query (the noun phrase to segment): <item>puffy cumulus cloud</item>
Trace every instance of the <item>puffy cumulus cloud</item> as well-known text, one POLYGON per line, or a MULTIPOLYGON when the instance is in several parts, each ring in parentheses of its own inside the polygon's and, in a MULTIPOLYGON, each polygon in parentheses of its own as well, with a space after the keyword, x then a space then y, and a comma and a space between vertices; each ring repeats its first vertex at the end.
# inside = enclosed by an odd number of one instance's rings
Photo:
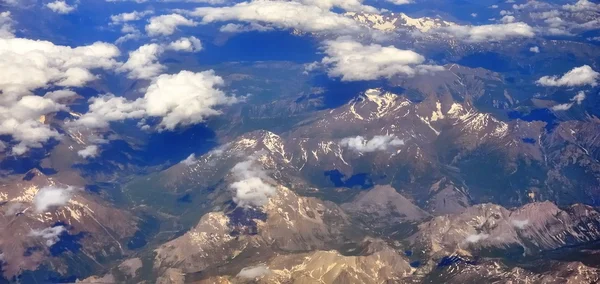
POLYGON ((437 70, 443 70, 442 66, 420 65, 426 60, 423 56, 411 50, 404 50, 398 49, 392 46, 383 46, 376 44, 364 45, 352 39, 345 37, 341 37, 335 40, 324 41, 324 50, 327 56, 322 59, 321 63, 328 68, 328 75, 332 77, 340 77, 344 81, 374 80, 381 78, 389 78, 396 75, 412 76, 418 73, 424 73, 437 70))
POLYGON ((190 20, 181 15, 177 14, 171 14, 167 15, 163 15, 151 18, 145 28, 146 31, 149 36, 163 36, 172 35, 176 31, 179 26, 195 26, 198 24, 192 20, 190 20))
POLYGON ((99 152, 99 146, 95 145, 88 145, 83 149, 78 151, 77 154, 84 159, 97 157, 99 152))
POLYGON ((479 233, 481 234, 472 234, 467 236, 465 240, 466 242, 471 243, 476 243, 478 242, 486 239, 489 238, 489 234, 479 233))
POLYGON ((151 79, 162 73, 166 67, 159 63, 158 58, 165 50, 163 46, 155 43, 146 44, 129 53, 129 59, 121 66, 117 70, 121 72, 128 72, 128 77, 131 79, 151 79))
POLYGON ((87 112, 74 121, 66 123, 68 126, 73 127, 102 128, 108 127, 110 122, 115 121, 122 121, 128 119, 138 119, 144 117, 146 113, 143 107, 143 100, 139 99, 134 101, 130 101, 123 97, 117 97, 111 94, 107 94, 96 97, 89 98, 89 108, 87 112))
POLYGON ((233 200, 241 207, 262 206, 268 203, 269 197, 276 195, 276 188, 269 183, 270 179, 265 171, 260 164, 256 163, 254 156, 245 161, 236 164, 231 171, 233 177, 236 181, 229 186, 234 192, 233 200))
POLYGON ((567 86, 571 87, 576 86, 586 86, 584 85, 596 86, 598 81, 600 77, 600 73, 596 72, 588 65, 583 66, 574 68, 562 76, 561 77, 555 76, 545 76, 536 81, 537 84, 543 86, 550 86, 554 87, 567 86))
POLYGON ((191 12, 190 15, 202 18, 202 23, 208 23, 230 21, 236 21, 250 23, 257 23, 281 29, 297 29, 306 32, 319 32, 348 33, 357 32, 361 29, 357 22, 349 18, 331 11, 327 9, 312 5, 308 5, 297 2, 281 1, 277 0, 273 1, 258 0, 256 1, 239 3, 235 5, 226 7, 200 7, 191 12))
POLYGON ((197 52, 202 50, 202 44, 200 40, 195 37, 191 36, 193 37, 184 37, 172 42, 168 45, 168 49, 179 51, 193 52, 197 52))
POLYGON ((163 74, 156 79, 148 88, 144 97, 146 111, 148 116, 162 117, 160 127, 164 129, 172 130, 179 125, 188 125, 202 122, 205 118, 211 116, 218 115, 222 112, 214 108, 217 106, 234 104, 238 101, 235 97, 229 97, 223 91, 217 88, 224 84, 223 79, 215 74, 213 70, 195 73, 188 71, 182 71, 178 74, 170 75, 163 74))
POLYGON ((42 147, 42 143, 46 142, 52 138, 59 138, 60 134, 55 130, 40 121, 40 117, 44 115, 66 109, 66 107, 47 98, 32 95, 28 95, 22 97, 15 101, 10 101, 4 105, 0 104, 0 135, 9 135, 19 143, 11 149, 14 155, 21 155, 26 153, 29 148, 37 148, 42 147))
POLYGON ((0 75, 0 90, 6 95, 10 93, 22 93, 51 85, 71 87, 79 87, 96 78, 89 70, 101 68, 109 70, 119 65, 115 59, 120 53, 117 47, 111 44, 97 42, 91 45, 77 47, 59 46, 47 41, 40 41, 18 38, 0 39, 0 70, 4 70, 0 75))
POLYGON ((237 98, 228 96, 218 88, 224 84, 223 79, 215 74, 213 70, 195 73, 188 71, 182 71, 176 74, 163 74, 154 79, 143 97, 133 101, 109 94, 90 99, 89 111, 74 121, 67 123, 71 127, 104 128, 112 121, 122 121, 128 119, 141 119, 149 117, 157 117, 162 118, 158 126, 160 130, 172 130, 179 126, 184 126, 203 122, 207 117, 221 114, 217 107, 238 102, 237 98))
POLYGON ((68 89, 63 89, 65 90, 58 90, 46 93, 43 97, 51 100, 56 101, 69 98, 76 97, 77 95, 78 94, 73 91, 68 89))
POLYGON ((38 237, 44 239, 45 241, 46 246, 50 247, 60 240, 60 236, 67 231, 65 227, 61 225, 60 226, 56 226, 42 229, 42 230, 37 229, 33 229, 30 231, 29 236, 34 237, 38 237))
POLYGON ((13 22, 10 11, 0 12, 0 38, 13 38, 14 36, 13 22))
POLYGON ((34 208, 37 213, 42 213, 48 211, 53 208, 60 207, 66 205, 74 194, 74 188, 69 187, 46 186, 48 187, 41 188, 34 197, 33 200, 34 208))
POLYGON ((65 2, 66 1, 60 0, 56 0, 58 1, 51 2, 46 5, 46 7, 47 7, 54 12, 61 14, 66 14, 70 13, 75 10, 77 6, 75 5, 70 5, 65 2))
POLYGON ((167 50, 191 52, 197 52, 202 50, 202 44, 200 40, 192 36, 193 37, 183 37, 175 41, 168 44, 160 44, 154 43, 142 45, 137 49, 129 53, 128 60, 116 69, 120 72, 127 72, 130 79, 142 79, 146 80, 155 78, 167 68, 159 62, 159 57, 167 50))
POLYGON ((600 3, 597 4, 589 1, 590 0, 578 0, 576 3, 572 4, 566 4, 562 6, 563 9, 574 12, 589 11, 600 12, 600 3))
POLYGON ((120 24, 128 22, 135 21, 139 20, 146 16, 153 14, 153 11, 149 10, 145 10, 147 11, 135 11, 113 15, 112 14, 110 18, 111 20, 111 24, 120 24))
POLYGON ((237 275, 236 277, 248 279, 254 279, 267 275, 271 273, 271 270, 265 265, 258 265, 256 266, 252 266, 243 268, 237 275))
POLYGON ((446 36, 458 39, 463 41, 472 43, 481 42, 500 41, 515 38, 530 38, 536 36, 533 28, 527 24, 522 22, 509 22, 511 23, 495 24, 477 26, 467 25, 455 25, 433 29, 430 31, 442 36, 446 36))
POLYGON ((372 139, 368 140, 362 136, 350 137, 345 138, 340 141, 340 145, 347 148, 357 152, 368 152, 383 151, 388 149, 391 147, 396 147, 404 145, 404 141, 398 138, 394 135, 375 135, 372 139))
POLYGON ((112 70, 119 64, 115 59, 120 53, 116 46, 110 44, 98 42, 91 45, 77 47, 59 46, 47 41, 39 41, 20 38, 0 38, 0 101, 0 135, 9 135, 17 144, 11 148, 14 155, 24 155, 30 148, 39 147, 50 139, 60 137, 59 133, 44 122, 45 115, 68 109, 55 101, 75 94, 71 91, 63 90, 51 92, 42 97, 32 94, 38 89, 54 87, 80 87, 97 78, 92 72, 96 69, 112 70))

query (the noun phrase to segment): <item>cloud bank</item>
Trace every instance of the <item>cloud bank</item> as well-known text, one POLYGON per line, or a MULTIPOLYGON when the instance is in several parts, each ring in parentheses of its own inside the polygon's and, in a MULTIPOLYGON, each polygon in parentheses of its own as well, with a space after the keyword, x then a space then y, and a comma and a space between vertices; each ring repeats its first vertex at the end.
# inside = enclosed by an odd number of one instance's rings
POLYGON ((364 45, 352 39, 345 37, 341 37, 334 40, 329 40, 324 43, 324 51, 327 56, 322 59, 321 64, 327 68, 328 75, 332 77, 341 77, 342 81, 375 80, 381 78, 389 78, 397 75, 406 76, 412 76, 419 73, 425 73, 444 69, 440 66, 422 65, 425 59, 422 55, 410 50, 404 50, 398 49, 392 46, 383 46, 376 44, 364 45))

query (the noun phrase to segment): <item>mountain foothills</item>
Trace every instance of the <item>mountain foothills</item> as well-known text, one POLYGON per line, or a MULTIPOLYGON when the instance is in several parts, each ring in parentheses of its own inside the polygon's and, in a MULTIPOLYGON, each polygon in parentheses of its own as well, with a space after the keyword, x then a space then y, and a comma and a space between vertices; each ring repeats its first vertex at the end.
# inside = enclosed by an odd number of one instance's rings
POLYGON ((0 283, 599 283, 600 278, 600 3, 590 0, 451 0, 194 0, 118 0, 68 1, 0 0, 0 283))

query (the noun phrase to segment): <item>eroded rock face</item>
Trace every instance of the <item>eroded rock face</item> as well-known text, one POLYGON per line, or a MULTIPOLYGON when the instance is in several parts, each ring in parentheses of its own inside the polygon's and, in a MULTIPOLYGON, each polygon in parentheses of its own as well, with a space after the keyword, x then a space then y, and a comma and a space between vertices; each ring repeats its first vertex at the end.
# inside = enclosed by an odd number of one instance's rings
POLYGON ((599 213, 591 207, 583 205, 576 205, 562 210, 552 203, 548 202, 528 204, 520 208, 509 210, 497 205, 489 204, 476 205, 459 214, 436 217, 432 220, 419 225, 419 232, 411 237, 414 244, 427 250, 429 254, 439 256, 456 254, 463 255, 477 255, 483 253, 509 251, 516 248, 524 254, 533 254, 539 251, 550 250, 572 245, 583 244, 598 239, 600 235, 599 213))
POLYGON ((22 177, 17 178, 5 183, 0 194, 0 214, 4 215, 0 220, 0 251, 3 255, 2 270, 5 277, 9 279, 27 270, 36 270, 40 264, 51 264, 58 273, 66 273, 69 267, 60 257, 64 253, 77 253, 81 248, 92 260, 96 254, 107 256, 123 256, 127 250, 125 243, 126 238, 132 236, 137 229, 137 219, 130 213, 113 207, 109 203, 78 188, 69 188, 69 196, 64 203, 59 206, 51 206, 42 211, 36 210, 35 198, 39 191, 45 187, 67 188, 67 186, 58 182, 35 169, 22 177))
POLYGON ((209 213, 202 217, 197 226, 183 235, 159 247, 156 251, 155 268, 170 267, 181 269, 185 273, 190 273, 202 271, 214 266, 224 264, 240 255, 250 253, 256 253, 266 257, 278 251, 308 251, 326 248, 344 242, 344 236, 343 231, 348 224, 348 218, 342 210, 331 202, 324 202, 314 198, 300 197, 285 187, 279 185, 275 196, 271 197, 268 203, 262 207, 255 209, 249 208, 243 209, 238 207, 229 213, 219 212, 209 213))

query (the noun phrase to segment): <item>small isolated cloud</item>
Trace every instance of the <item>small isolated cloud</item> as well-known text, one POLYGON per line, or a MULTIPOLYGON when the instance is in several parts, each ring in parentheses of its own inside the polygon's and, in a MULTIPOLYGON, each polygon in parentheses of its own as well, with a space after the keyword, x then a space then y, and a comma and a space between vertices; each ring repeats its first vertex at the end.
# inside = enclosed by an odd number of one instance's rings
POLYGON ((70 13, 76 9, 76 5, 68 5, 65 1, 59 0, 47 4, 46 6, 51 10, 54 12, 61 14, 66 14, 70 13))
POLYGON ((193 37, 184 37, 172 42, 168 45, 168 49, 177 51, 196 52, 201 51, 202 49, 202 44, 200 40, 195 37, 191 36, 193 37))
POLYGON ((48 186, 44 187, 38 191, 33 200, 34 208, 37 213, 42 213, 56 207, 60 207, 66 205, 74 194, 74 189, 71 187, 66 187, 48 186))
POLYGON ((345 37, 341 37, 334 40, 325 41, 324 50, 327 56, 322 59, 321 63, 328 68, 328 75, 332 77, 341 77, 342 81, 375 80, 381 78, 389 78, 397 75, 408 76, 412 76, 419 73, 425 73, 444 69, 440 66, 422 65, 425 59, 422 55, 410 50, 404 50, 398 49, 392 46, 383 46, 376 44, 364 45, 352 39, 345 37))
POLYGON ((258 265, 256 266, 246 267, 241 270, 237 275, 236 277, 248 279, 254 279, 267 275, 271 273, 271 270, 265 265, 258 265))
POLYGON ((127 13, 123 13, 114 15, 111 15, 111 24, 120 24, 139 20, 146 16, 153 14, 153 11, 149 10, 145 10, 147 11, 135 11, 127 13))
POLYGON ((565 103, 556 105, 552 107, 552 110, 558 111, 562 111, 569 110, 574 104, 581 105, 584 100, 585 100, 586 96, 585 92, 584 91, 580 91, 580 92, 570 99, 572 103, 565 103))
POLYGON ((49 247, 53 245, 60 240, 60 235, 67 231, 65 227, 61 225, 62 226, 58 226, 46 228, 41 230, 33 229, 30 231, 29 236, 42 238, 45 240, 45 244, 49 247))
POLYGON ((581 91, 579 92, 570 100, 580 105, 586 97, 586 93, 584 91, 581 91))
POLYGON ((236 164, 231 171, 233 177, 236 181, 229 186, 235 193, 233 199, 240 207, 258 206, 262 206, 268 203, 269 197, 276 195, 276 188, 267 182, 270 179, 262 166, 255 161, 255 157, 252 157, 245 161, 236 164))
POLYGON ((465 240, 466 242, 471 243, 476 243, 482 240, 484 240, 488 238, 489 236, 489 234, 481 233, 479 234, 472 234, 467 236, 465 240))
POLYGON ((535 47, 532 47, 528 50, 531 52, 535 53, 539 53, 540 51, 539 47, 537 46, 533 46, 535 47))
POLYGON ((596 72, 588 65, 583 66, 574 68, 562 76, 561 77, 555 76, 545 76, 536 81, 537 85, 546 86, 558 87, 565 86, 571 87, 578 86, 586 86, 584 85, 596 86, 598 81, 600 77, 600 73, 596 72))
POLYGON ((368 140, 361 136, 351 137, 345 138, 340 141, 340 145, 348 148, 357 152, 368 152, 383 151, 388 149, 392 147, 396 147, 404 145, 404 141, 398 138, 394 135, 378 135, 369 140, 368 140))
MULTIPOLYGON (((280 29, 296 29, 305 32, 329 32, 339 34, 345 34, 357 32, 362 29, 357 22, 352 19, 333 12, 325 8, 313 5, 308 5, 303 3, 290 1, 253 1, 239 3, 232 6, 224 7, 199 7, 189 14, 196 17, 201 17, 204 24, 218 22, 235 21, 247 23, 256 23, 280 29)), ((338 6, 343 2, 348 2, 360 3, 360 1, 341 1, 309 1, 315 3, 325 3, 319 6, 328 6, 332 5, 331 3, 338 2, 338 6)))
POLYGON ((90 145, 88 146, 87 146, 83 149, 78 151, 77 154, 81 157, 86 159, 89 158, 94 158, 98 156, 99 148, 99 146, 95 145, 90 145))
MULTIPOLYGON (((471 43, 486 42, 494 42, 517 38, 530 38, 536 36, 533 28, 527 24, 522 22, 508 22, 508 23, 484 25, 479 26, 465 25, 455 25, 433 29, 430 31, 439 35, 453 38, 471 43)), ((506 21, 510 20, 512 18, 506 18, 506 21)))
POLYGON ((151 18, 145 28, 146 31, 149 36, 165 36, 172 35, 176 31, 179 26, 195 26, 198 24, 192 20, 190 20, 181 15, 177 14, 171 14, 167 15, 163 15, 151 18))
POLYGON ((513 220, 511 221, 512 225, 520 229, 524 229, 529 223, 529 220, 527 219, 523 220, 513 220))

